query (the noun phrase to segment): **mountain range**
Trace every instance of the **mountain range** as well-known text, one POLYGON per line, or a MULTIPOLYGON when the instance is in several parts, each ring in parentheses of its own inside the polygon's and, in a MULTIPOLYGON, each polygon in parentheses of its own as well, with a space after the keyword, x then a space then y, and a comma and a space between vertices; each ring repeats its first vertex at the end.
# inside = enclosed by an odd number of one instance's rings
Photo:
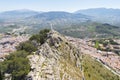
POLYGON ((87 15, 95 17, 92 19, 95 21, 96 21, 104 23, 107 23, 119 26, 120 25, 119 20, 120 22, 120 9, 104 8, 93 8, 93 9, 79 10, 74 13, 81 13, 87 15))
MULTIPOLYGON (((79 10, 77 11, 72 13, 59 11, 43 12, 41 10, 41 12, 24 9, 22 10, 18 10, 8 11, 0 13, 0 27, 4 28, 3 24, 9 23, 8 22, 13 24, 13 23, 18 26, 27 26, 28 30, 25 30, 29 33, 35 33, 39 31, 39 29, 48 28, 52 25, 52 27, 56 30, 57 30, 62 33, 68 35, 76 37, 84 38, 85 37, 95 37, 94 33, 95 34, 98 36, 99 35, 105 37, 105 36, 103 35, 111 36, 115 36, 115 35, 119 36, 120 34, 119 32, 120 28, 116 28, 117 26, 120 27, 119 23, 120 19, 119 14, 120 16, 120 9, 114 9, 100 8, 97 8, 93 9, 79 10), (84 36, 79 36, 81 34, 84 36), (104 25, 105 24, 107 25, 104 25), (108 27, 105 27, 106 26, 108 27), (102 32, 104 33, 101 33, 102 32)), ((10 26, 9 24, 8 27, 10 26)))
POLYGON ((15 10, 2 12, 0 14, 0 19, 7 20, 11 20, 11 19, 15 20, 18 19, 22 19, 26 17, 31 17, 29 16, 38 15, 36 14, 41 13, 36 11, 26 9, 22 9, 20 10, 15 10))
POLYGON ((49 19, 47 20, 52 19, 66 18, 70 17, 68 18, 78 19, 79 17, 86 18, 86 16, 88 17, 89 15, 90 20, 95 21, 101 22, 104 23, 108 23, 110 24, 119 26, 120 16, 120 9, 104 8, 93 8, 89 9, 79 10, 72 13, 64 12, 57 11, 55 12, 56 11, 48 12, 36 11, 24 9, 18 10, 9 11, 1 12, 0 15, 0 19, 17 19, 15 18, 20 19, 22 19, 28 17, 28 18, 32 17, 33 18, 37 18, 37 19, 42 17, 43 19, 43 17, 49 19))
MULTIPOLYGON (((40 12, 28 10, 16 10, 4 12, 0 13, 0 33, 7 33, 8 35, 15 36, 19 35, 23 37, 26 33, 33 34, 28 40, 28 41, 20 43, 16 48, 16 51, 2 58, 0 64, 0 80, 54 80, 120 80, 119 71, 120 71, 119 66, 119 55, 117 54, 111 53, 109 49, 114 49, 110 44, 118 44, 118 47, 115 46, 115 49, 120 49, 119 48, 119 43, 115 42, 118 37, 119 39, 120 37, 120 30, 119 19, 120 21, 119 13, 119 9, 115 9, 97 8, 98 9, 94 9, 80 10, 73 13, 58 11, 44 12, 40 12), (110 38, 110 39, 106 39, 98 42, 99 37, 100 38, 110 38), (48 28, 49 29, 40 30, 44 28, 48 28), (19 34, 14 34, 13 32, 17 32, 19 34), (115 41, 111 39, 112 37, 115 41), (93 44, 93 42, 94 38, 95 40, 93 44), (77 37, 78 38, 73 38, 73 37, 77 37), (105 50, 104 48, 105 45, 105 50)), ((5 36, 6 39, 10 36, 5 36)), ((5 46, 9 46, 7 45, 2 45, 5 46)))

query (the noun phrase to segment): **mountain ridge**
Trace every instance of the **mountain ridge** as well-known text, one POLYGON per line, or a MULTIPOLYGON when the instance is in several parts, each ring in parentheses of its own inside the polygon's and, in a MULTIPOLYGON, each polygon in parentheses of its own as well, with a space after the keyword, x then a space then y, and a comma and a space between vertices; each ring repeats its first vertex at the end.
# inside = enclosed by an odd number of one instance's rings
POLYGON ((48 33, 48 38, 46 42, 42 45, 41 45, 39 49, 36 53, 35 55, 31 55, 27 58, 29 58, 32 69, 28 75, 28 79, 37 80, 45 80, 49 79, 50 80, 54 79, 56 80, 56 79, 60 80, 60 79, 64 80, 69 79, 74 80, 78 80, 82 79, 82 74, 79 68, 80 66, 80 62, 79 58, 81 54, 76 48, 69 43, 68 42, 66 38, 62 35, 55 31, 50 31, 49 35, 48 33))
POLYGON ((88 45, 83 49, 82 45, 87 44, 85 43, 75 44, 70 42, 72 41, 74 42, 73 37, 72 40, 65 36, 52 29, 53 30, 43 29, 45 30, 41 30, 38 34, 32 36, 28 41, 21 44, 17 47, 17 51, 14 53, 12 53, 6 57, 0 65, 0 67, 2 70, 1 72, 3 76, 1 77, 0 75, 0 77, 3 80, 5 79, 10 80, 14 79, 15 80, 56 80, 84 80, 86 79, 91 80, 95 80, 95 79, 99 80, 103 79, 104 80, 114 80, 112 79, 119 80, 120 78, 118 74, 118 76, 113 73, 105 67, 95 58, 88 55, 86 54, 90 53, 83 50, 85 49, 86 51, 88 47, 88 45), (35 48, 37 49, 32 49, 35 48))
POLYGON ((91 20, 101 22, 103 23, 107 23, 119 26, 120 24, 119 25, 120 15, 120 9, 106 8, 93 8, 91 9, 79 10, 74 13, 81 13, 87 15, 95 17, 91 20))
POLYGON ((18 10, 14 10, 2 12, 0 14, 0 18, 4 20, 5 18, 5 20, 9 20, 12 19, 10 20, 14 19, 12 20, 20 19, 24 19, 26 17, 32 16, 37 14, 41 12, 39 12, 35 11, 26 9, 22 9, 18 10))

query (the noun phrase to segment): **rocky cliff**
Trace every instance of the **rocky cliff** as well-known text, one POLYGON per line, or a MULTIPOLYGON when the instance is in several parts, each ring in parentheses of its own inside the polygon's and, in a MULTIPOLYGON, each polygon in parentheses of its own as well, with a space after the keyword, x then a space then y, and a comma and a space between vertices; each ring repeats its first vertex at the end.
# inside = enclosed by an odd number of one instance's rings
POLYGON ((38 51, 35 52, 34 55, 29 55, 28 57, 30 62, 31 68, 31 70, 27 76, 27 80, 82 80, 82 72, 80 70, 81 63, 80 58, 81 54, 79 50, 76 48, 70 43, 69 42, 64 36, 55 31, 51 31, 48 33, 48 37, 45 43, 40 46, 39 47, 38 51))

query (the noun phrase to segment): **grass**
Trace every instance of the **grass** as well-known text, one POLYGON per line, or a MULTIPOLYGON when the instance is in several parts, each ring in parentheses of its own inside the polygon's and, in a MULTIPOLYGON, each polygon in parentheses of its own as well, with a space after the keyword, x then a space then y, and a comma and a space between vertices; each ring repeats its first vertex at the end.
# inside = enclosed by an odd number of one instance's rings
POLYGON ((69 62, 64 59, 60 60, 61 67, 60 74, 61 79, 63 79, 63 76, 65 79, 65 76, 62 75, 65 75, 66 72, 69 76, 70 75, 71 78, 75 80, 81 80, 82 78, 82 74, 79 68, 77 67, 73 64, 69 62))
POLYGON ((120 77, 114 74, 110 71, 97 61, 96 60, 91 58, 90 56, 86 55, 84 55, 83 60, 84 73, 86 80, 120 80, 120 77))

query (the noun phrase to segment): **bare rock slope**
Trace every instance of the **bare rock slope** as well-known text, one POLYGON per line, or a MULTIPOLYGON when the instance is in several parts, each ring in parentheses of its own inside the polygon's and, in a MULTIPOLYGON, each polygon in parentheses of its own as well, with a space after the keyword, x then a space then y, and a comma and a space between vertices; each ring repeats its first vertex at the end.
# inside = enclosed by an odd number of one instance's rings
POLYGON ((29 60, 30 60, 31 70, 28 75, 27 78, 27 80, 82 80, 82 72, 80 70, 81 63, 80 58, 81 54, 79 50, 76 48, 70 43, 69 42, 64 36, 55 31, 50 31, 48 35, 48 39, 46 41, 43 45, 39 46, 39 50, 34 53, 36 54, 28 56, 29 60))

